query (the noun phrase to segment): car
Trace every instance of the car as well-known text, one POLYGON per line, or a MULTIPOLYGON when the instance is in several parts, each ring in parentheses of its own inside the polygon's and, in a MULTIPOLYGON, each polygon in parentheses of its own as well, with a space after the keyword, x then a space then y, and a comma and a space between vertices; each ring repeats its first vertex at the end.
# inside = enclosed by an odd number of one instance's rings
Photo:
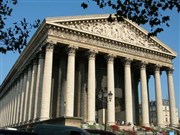
POLYGON ((36 126, 33 130, 33 132, 39 135, 91 135, 85 130, 77 127, 69 126, 59 125, 47 124, 40 124, 36 126))
POLYGON ((36 133, 25 131, 14 130, 10 129, 11 130, 7 129, 0 129, 0 135, 38 135, 36 133))
POLYGON ((85 130, 91 134, 89 135, 117 135, 115 133, 108 131, 103 130, 91 129, 87 129, 85 130))

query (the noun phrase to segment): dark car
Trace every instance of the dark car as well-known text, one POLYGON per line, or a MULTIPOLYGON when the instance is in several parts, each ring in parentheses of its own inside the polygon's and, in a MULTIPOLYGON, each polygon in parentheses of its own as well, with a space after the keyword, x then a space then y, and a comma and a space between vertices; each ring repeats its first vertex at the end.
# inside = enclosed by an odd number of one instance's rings
POLYGON ((92 135, 117 135, 115 133, 103 130, 90 129, 86 129, 86 131, 90 133, 92 135))
POLYGON ((12 130, 0 129, 0 135, 38 135, 36 133, 24 131, 12 130))
POLYGON ((37 125, 33 130, 33 132, 38 134, 39 135, 91 135, 85 130, 77 127, 69 126, 58 125, 44 124, 39 124, 41 125, 37 125))

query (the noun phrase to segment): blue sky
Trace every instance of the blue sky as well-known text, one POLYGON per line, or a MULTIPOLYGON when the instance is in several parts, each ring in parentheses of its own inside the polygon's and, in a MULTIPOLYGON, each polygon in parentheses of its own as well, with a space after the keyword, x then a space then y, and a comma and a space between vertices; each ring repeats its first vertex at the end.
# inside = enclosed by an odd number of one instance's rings
MULTIPOLYGON (((12 16, 7 22, 10 26, 13 22, 21 20, 24 16, 26 18, 28 22, 33 22, 33 20, 38 19, 42 20, 47 17, 68 16, 80 15, 91 14, 98 14, 113 13, 113 11, 108 8, 103 9, 99 9, 96 5, 91 3, 88 9, 84 10, 80 6, 83 0, 18 0, 18 3, 14 8, 12 16)), ((174 74, 174 84, 175 88, 176 104, 178 108, 179 112, 180 112, 180 79, 180 60, 179 56, 180 52, 180 15, 173 11, 170 14, 171 19, 169 28, 165 28, 165 31, 159 34, 158 37, 160 40, 177 52, 178 55, 176 59, 173 61, 175 69, 174 74)), ((11 52, 4 55, 5 54, 0 54, 0 85, 12 67, 19 55, 19 54, 11 52)), ((167 73, 163 72, 161 78, 162 85, 163 97, 167 99, 168 95, 167 86, 167 81, 166 74, 167 73)), ((150 98, 151 100, 155 99, 154 92, 154 78, 152 75, 149 83, 149 87, 150 91, 152 91, 150 94, 150 98)), ((147 26, 143 26, 144 28, 148 30, 150 28, 147 26)))

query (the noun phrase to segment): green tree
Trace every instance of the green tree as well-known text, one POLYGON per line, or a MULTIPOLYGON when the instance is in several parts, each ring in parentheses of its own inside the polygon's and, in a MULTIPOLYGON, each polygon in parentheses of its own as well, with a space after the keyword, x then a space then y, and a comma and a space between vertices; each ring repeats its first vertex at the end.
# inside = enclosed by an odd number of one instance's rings
POLYGON ((18 51, 20 54, 23 49, 24 49, 27 44, 27 40, 32 29, 38 27, 40 23, 40 20, 36 20, 33 24, 28 23, 24 17, 21 21, 12 23, 12 26, 10 27, 7 26, 6 21, 11 17, 13 9, 12 10, 13 5, 16 5, 18 1, 16 0, 0 0, 0 53, 5 53, 9 51, 18 51))
POLYGON ((109 15, 108 21, 112 22, 116 19, 119 21, 123 21, 124 19, 125 18, 130 20, 138 24, 139 25, 143 25, 148 24, 151 28, 150 32, 149 32, 148 36, 157 36, 158 33, 162 32, 164 27, 169 27, 169 23, 170 17, 167 13, 166 11, 171 10, 176 10, 179 14, 180 10, 180 0, 86 0, 88 1, 82 3, 81 5, 84 9, 88 8, 88 5, 91 1, 96 3, 99 7, 100 8, 109 7, 115 11, 115 19, 111 14, 109 15))

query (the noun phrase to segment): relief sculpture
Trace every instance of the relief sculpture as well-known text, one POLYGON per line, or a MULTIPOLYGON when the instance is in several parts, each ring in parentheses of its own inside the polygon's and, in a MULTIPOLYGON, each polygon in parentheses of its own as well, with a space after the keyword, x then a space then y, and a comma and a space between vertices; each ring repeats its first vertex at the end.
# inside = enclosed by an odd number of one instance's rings
POLYGON ((155 44, 149 40, 148 40, 147 36, 144 35, 146 34, 140 34, 125 23, 114 22, 110 23, 110 22, 105 21, 103 22, 88 22, 76 23, 64 24, 71 28, 72 28, 86 32, 102 36, 110 38, 114 38, 113 39, 118 41, 123 42, 129 43, 133 45, 145 47, 153 50, 157 50, 163 52, 167 52, 169 51, 162 48, 161 48, 156 44, 155 44))

